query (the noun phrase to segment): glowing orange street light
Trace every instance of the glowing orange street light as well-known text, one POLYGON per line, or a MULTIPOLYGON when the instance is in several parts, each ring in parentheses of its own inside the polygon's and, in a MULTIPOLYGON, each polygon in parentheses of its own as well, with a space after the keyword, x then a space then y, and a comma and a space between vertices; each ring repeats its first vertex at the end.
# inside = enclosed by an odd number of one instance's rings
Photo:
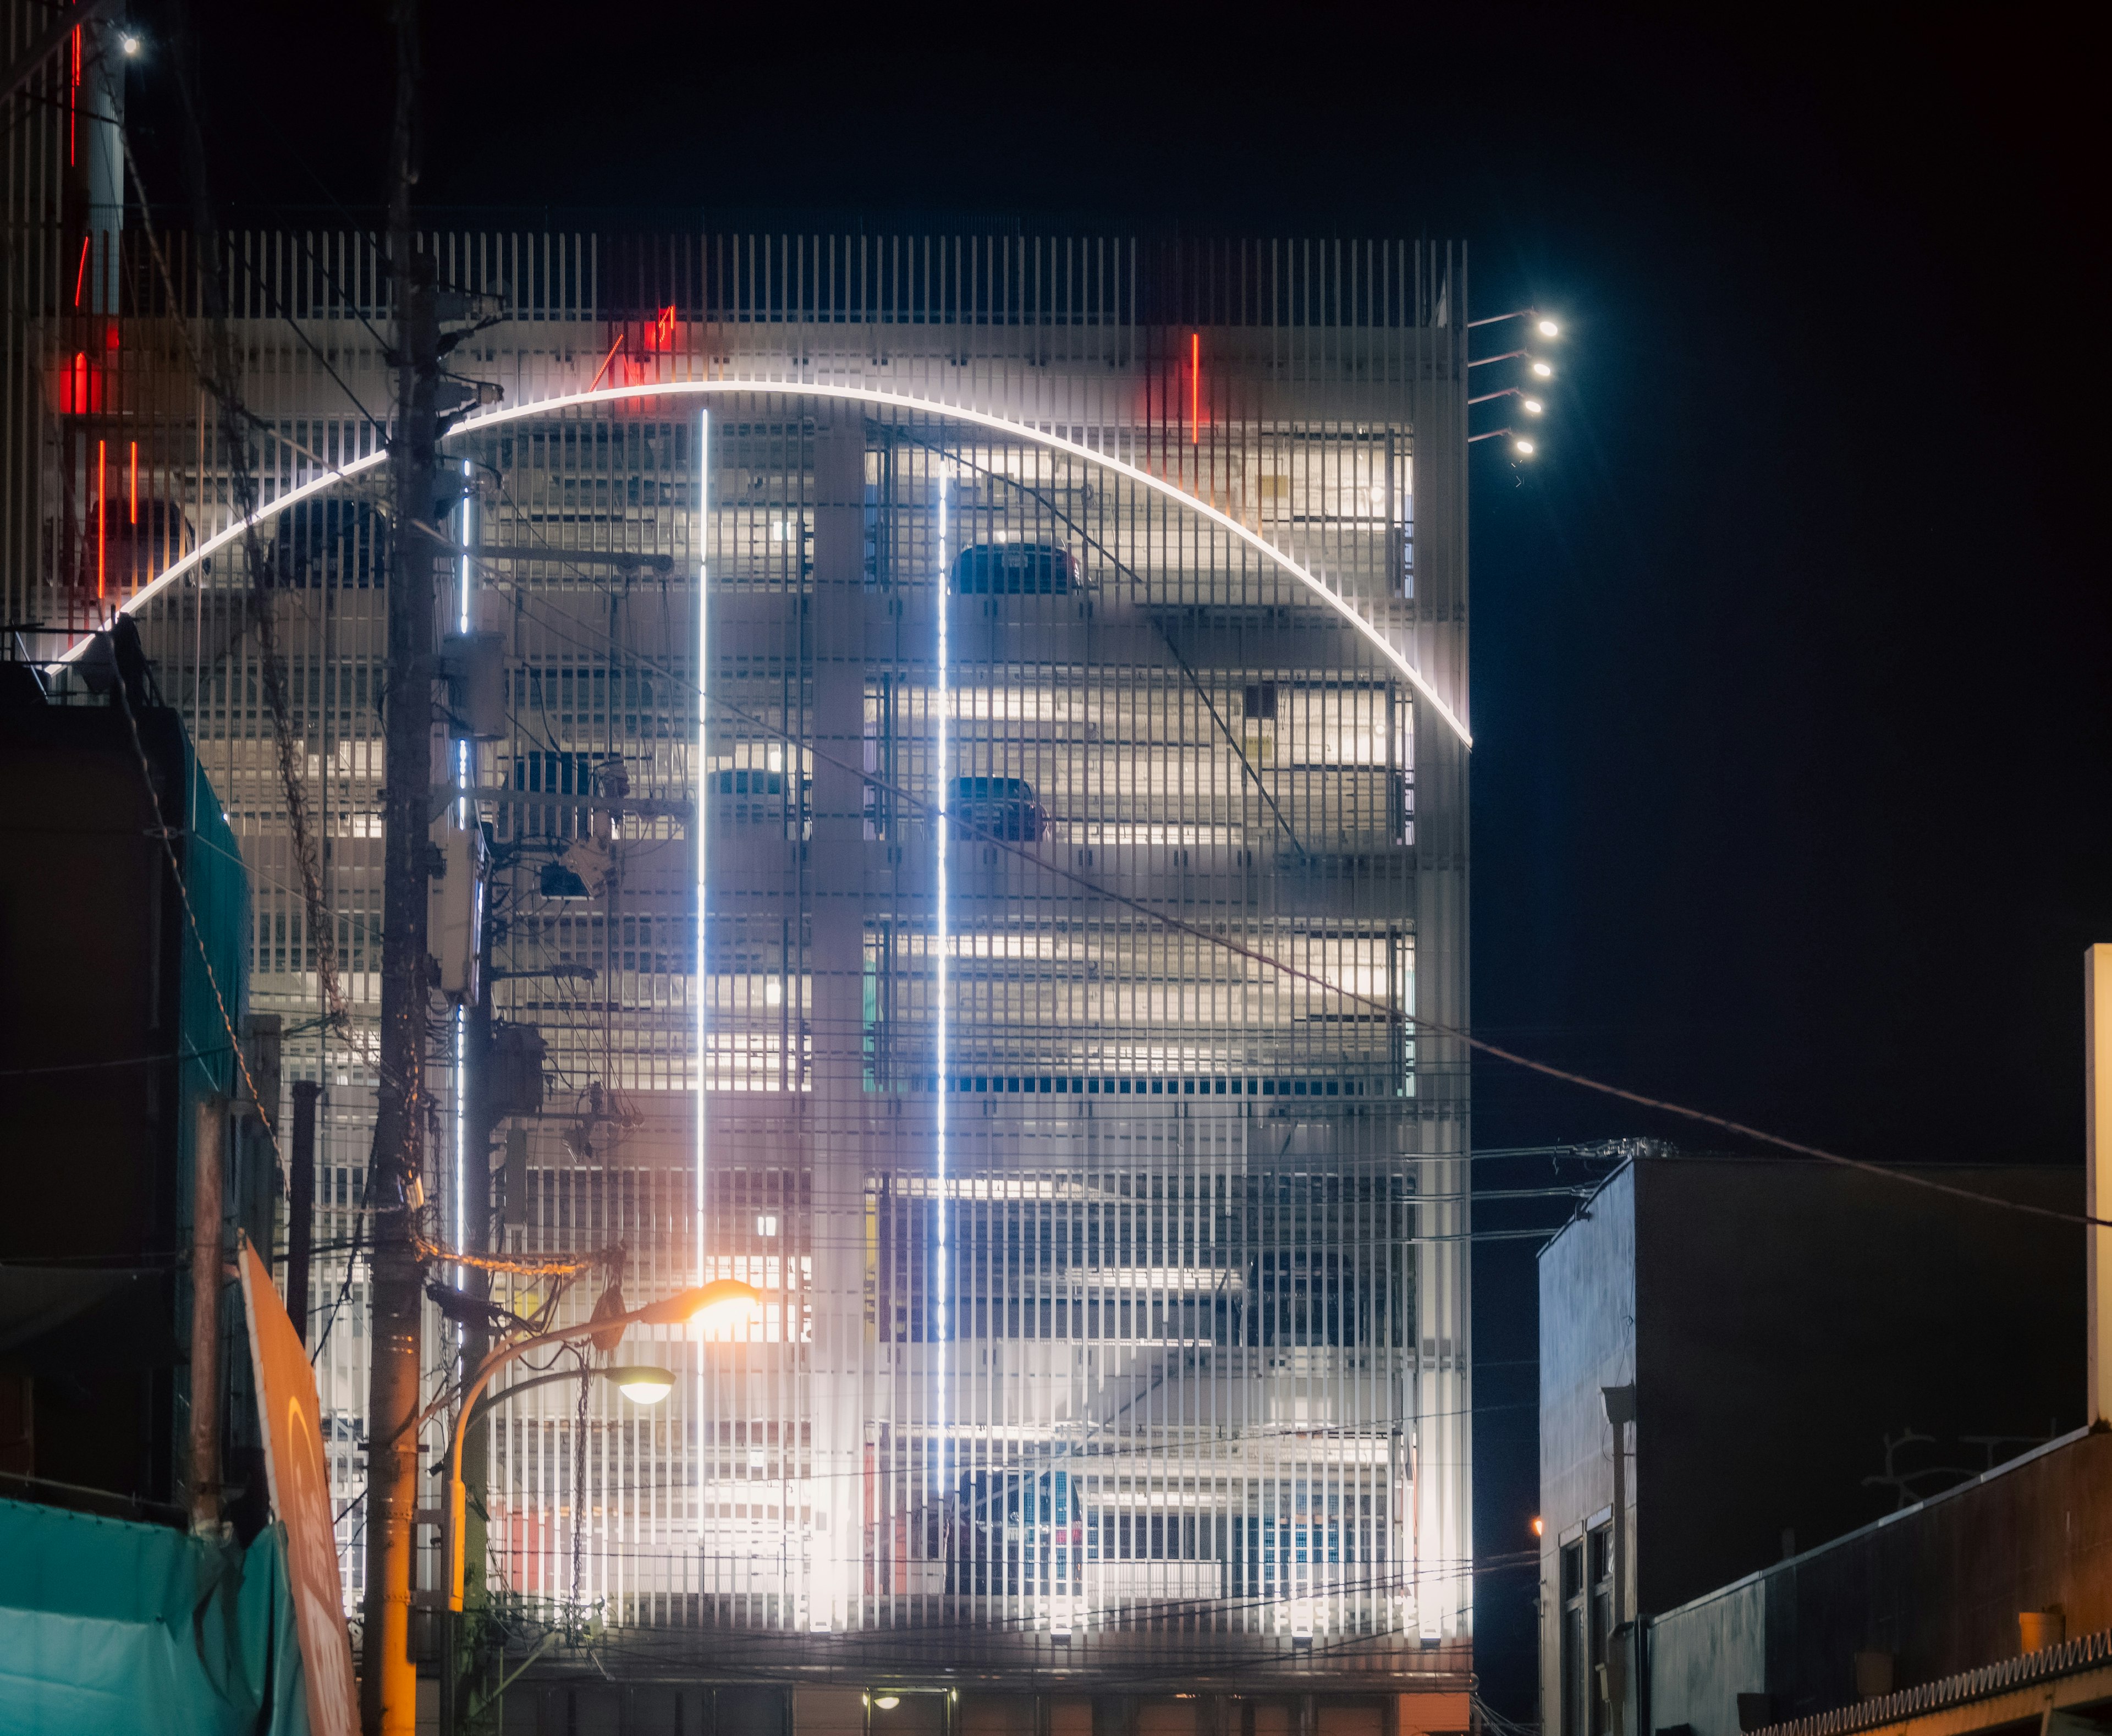
MULTIPOLYGON (((461 1475, 461 1453, 464 1435, 491 1377, 527 1352, 553 1344, 591 1337, 602 1349, 612 1351, 630 1324, 672 1325, 707 1317, 721 1323, 736 1312, 744 1315, 761 1305, 761 1295, 754 1287, 735 1279, 719 1279, 627 1312, 601 1314, 585 1321, 520 1339, 493 1350, 465 1389, 448 1447, 448 1496, 444 1539, 449 1573, 448 1611, 458 1613, 463 1607, 465 1565, 461 1544, 465 1520, 466 1492, 461 1475)), ((657 1387, 652 1403, 672 1387, 640 1378, 647 1370, 617 1370, 620 1388, 632 1397, 631 1386, 650 1384, 657 1387)))

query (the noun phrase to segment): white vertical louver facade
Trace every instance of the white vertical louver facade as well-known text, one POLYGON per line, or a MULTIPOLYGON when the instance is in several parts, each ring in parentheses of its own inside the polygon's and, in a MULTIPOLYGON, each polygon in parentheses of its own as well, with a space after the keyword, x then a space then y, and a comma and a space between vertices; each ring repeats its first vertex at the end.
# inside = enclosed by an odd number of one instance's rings
MULTIPOLYGON (((467 545, 473 624, 503 636, 508 734, 477 747, 469 778, 496 849, 497 1016, 541 1032, 552 1082, 494 1226, 493 1242, 525 1255, 621 1247, 632 1302, 717 1274, 755 1283, 765 1305, 732 1340, 674 1330, 633 1337, 621 1355, 682 1374, 666 1403, 640 1410, 603 1383, 544 1386, 493 1422, 489 1578, 524 1628, 599 1611, 611 1661, 662 1673, 738 1642, 749 1665, 977 1671, 1464 1674, 1471 1638, 1465 1053, 1413 1019, 1466 1023, 1464 256, 1442 245, 1337 241, 1153 242, 1077 235, 596 237, 464 232, 432 235, 442 282, 494 317, 449 362, 505 396, 448 435, 476 490, 444 521, 467 545)), ((266 500, 316 487, 270 521, 294 718, 353 1012, 377 1011, 384 562, 380 469, 332 478, 380 447, 388 308, 362 238, 283 231, 230 237, 230 272, 266 500)), ((16 617, 85 627, 229 525, 230 490, 155 266, 125 235, 116 319, 52 305, 18 328, 37 377, 8 405, 10 450, 37 476, 34 569, 10 576, 16 617)), ((257 890, 254 1005, 285 1015, 289 1075, 323 1078, 321 1377, 342 1503, 362 1485, 364 1267, 353 1258, 371 1105, 358 1045, 319 1041, 317 988, 235 544, 193 563, 136 605, 149 649, 236 821, 257 890)), ((435 1017, 430 1234, 453 1224, 453 1026, 435 1017)), ((499 1297, 531 1313, 544 1281, 518 1276, 499 1297)), ((435 1316, 427 1338, 436 1383, 453 1341, 435 1316)), ((599 1278, 558 1305, 583 1318, 599 1278)))

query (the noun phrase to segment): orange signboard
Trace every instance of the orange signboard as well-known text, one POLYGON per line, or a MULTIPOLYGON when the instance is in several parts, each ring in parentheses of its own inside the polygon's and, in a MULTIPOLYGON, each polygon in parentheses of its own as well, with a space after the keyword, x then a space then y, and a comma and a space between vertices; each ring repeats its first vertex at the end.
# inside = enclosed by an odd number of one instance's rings
POLYGON ((357 1697, 345 1620, 316 1387, 306 1351, 264 1265, 245 1238, 242 1249, 241 1280, 264 1436, 271 1503, 287 1531, 289 1573, 304 1674, 309 1725, 315 1736, 358 1736, 357 1697))

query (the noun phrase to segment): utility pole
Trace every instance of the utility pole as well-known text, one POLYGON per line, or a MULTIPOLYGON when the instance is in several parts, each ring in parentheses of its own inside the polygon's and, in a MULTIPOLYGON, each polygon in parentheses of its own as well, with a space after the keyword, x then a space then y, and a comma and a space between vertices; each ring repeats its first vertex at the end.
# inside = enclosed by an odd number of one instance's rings
MULTIPOLYGON (((498 1728, 499 1704, 489 1693, 489 1652, 485 1633, 487 1489, 489 1464, 489 1424, 464 1423, 461 1474, 467 1491, 462 1534, 456 1542, 466 1565, 464 1610, 444 1615, 449 1638, 445 1656, 442 1710, 444 1736, 478 1736, 498 1728)), ((470 1064, 465 1083, 464 1192, 460 1210, 466 1251, 480 1255, 490 1251, 490 1147, 497 1119, 491 1077, 493 1016, 491 974, 493 920, 488 910, 479 948, 488 965, 480 974, 479 995, 464 1007, 464 1052, 470 1064)), ((464 1326, 461 1361, 466 1381, 492 1349, 490 1328, 475 1323, 464 1326)), ((487 1269, 466 1268, 463 1287, 467 1294, 482 1301, 491 1296, 491 1274, 487 1269)))
POLYGON ((437 549, 428 529, 435 503, 438 333, 432 256, 414 250, 412 211, 419 61, 416 0, 394 0, 398 83, 390 149, 389 271, 394 309, 395 421, 390 444, 391 544, 389 578, 382 988, 376 1118, 370 1172, 372 1230, 371 1369, 367 1421, 367 1588, 363 1635, 361 1708, 364 1736, 415 1736, 416 1673, 410 1647, 414 1512, 417 1501, 422 1292, 414 1237, 421 1182, 428 1005, 427 924, 430 793, 435 781, 433 732, 437 549))

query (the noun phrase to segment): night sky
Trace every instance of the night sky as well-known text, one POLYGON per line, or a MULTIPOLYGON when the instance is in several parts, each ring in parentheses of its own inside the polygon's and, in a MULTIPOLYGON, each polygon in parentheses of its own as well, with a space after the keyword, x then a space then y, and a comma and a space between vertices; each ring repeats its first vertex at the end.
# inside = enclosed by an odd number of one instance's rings
MULTIPOLYGON (((1477 448, 1474 508, 1474 1000, 1482 1034, 1565 1065, 1875 1160, 2080 1160, 2080 950, 2112 933, 2105 785, 2108 627, 2096 418, 2105 293, 2088 48, 2053 11, 1624 11, 1075 8, 871 8, 837 25, 816 9, 430 7, 429 136, 419 196, 433 205, 584 207, 650 224, 784 208, 869 221, 963 215, 1237 232, 1465 235, 1474 246, 1476 312, 1534 303, 1568 323, 1538 463, 1516 470, 1494 441, 1477 448)), ((393 62, 378 7, 321 21, 251 5, 198 12, 218 197, 248 207, 379 203, 393 62)), ((1478 1542, 1490 1553, 1521 1547, 1535 1501, 1531 1246, 1500 1241, 1477 1250, 1478 1542)), ((1651 1132, 1707 1148, 1723 1140, 1491 1064, 1477 1066, 1477 1142, 1499 1147, 1651 1132)), ((1508 1573, 1480 1587, 1482 1668, 1493 1702, 1530 1716, 1531 1574, 1508 1573)), ((140 0, 152 45, 134 88, 143 169, 174 200, 182 191, 154 57, 175 52, 172 16, 140 0)))

